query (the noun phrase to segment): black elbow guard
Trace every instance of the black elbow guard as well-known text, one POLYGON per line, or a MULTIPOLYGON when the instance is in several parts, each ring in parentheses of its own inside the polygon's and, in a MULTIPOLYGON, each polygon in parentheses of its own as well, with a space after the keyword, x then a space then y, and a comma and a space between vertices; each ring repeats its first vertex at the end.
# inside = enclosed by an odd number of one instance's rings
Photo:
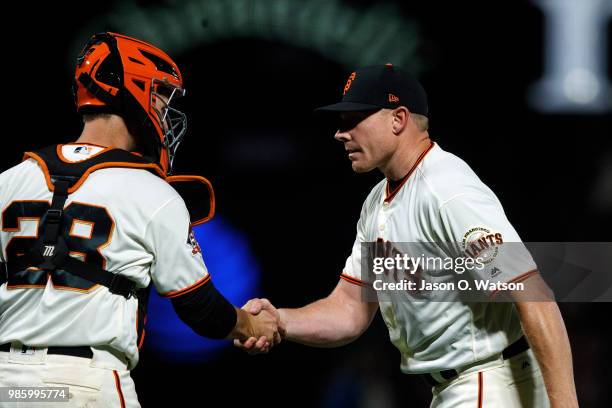
POLYGON ((171 299, 174 308, 179 318, 193 329, 197 333, 202 336, 214 339, 223 339, 230 333, 235 326, 237 321, 237 314, 233 305, 214 287, 213 283, 210 280, 200 287, 192 291, 171 299))

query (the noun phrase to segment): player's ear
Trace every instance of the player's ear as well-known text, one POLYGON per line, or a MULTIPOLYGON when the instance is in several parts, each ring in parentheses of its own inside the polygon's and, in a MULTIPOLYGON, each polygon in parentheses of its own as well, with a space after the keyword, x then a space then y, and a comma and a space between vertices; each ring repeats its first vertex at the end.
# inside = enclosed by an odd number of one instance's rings
POLYGON ((407 125, 408 121, 410 117, 410 113, 407 108, 401 106, 391 111, 392 123, 392 129, 394 134, 397 135, 401 133, 407 125))

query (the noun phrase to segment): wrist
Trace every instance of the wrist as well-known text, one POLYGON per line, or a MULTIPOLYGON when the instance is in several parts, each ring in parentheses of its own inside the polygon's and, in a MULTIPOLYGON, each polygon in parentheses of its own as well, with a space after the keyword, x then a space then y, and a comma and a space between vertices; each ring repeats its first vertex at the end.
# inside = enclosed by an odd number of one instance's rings
POLYGON ((288 340, 291 340, 291 334, 292 332, 290 327, 289 314, 290 314, 289 309, 284 309, 282 308, 277 310, 279 317, 279 319, 284 330, 284 334, 283 337, 288 340))
POLYGON ((251 315, 243 310, 235 307, 237 315, 236 325, 230 334, 230 338, 240 339, 238 340, 243 341, 249 338, 254 336, 253 324, 251 315))

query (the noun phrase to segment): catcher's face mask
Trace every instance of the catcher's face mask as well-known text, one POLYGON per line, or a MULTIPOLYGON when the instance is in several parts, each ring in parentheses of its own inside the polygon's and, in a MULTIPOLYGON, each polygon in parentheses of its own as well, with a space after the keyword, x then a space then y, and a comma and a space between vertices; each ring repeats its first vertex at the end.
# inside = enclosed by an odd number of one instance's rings
POLYGON ((168 172, 171 172, 173 161, 177 150, 187 130, 187 119, 184 113, 172 105, 176 103, 177 100, 185 95, 185 90, 181 88, 176 87, 165 81, 153 79, 151 87, 151 100, 150 104, 162 125, 162 130, 164 135, 163 142, 163 146, 168 157, 168 172))

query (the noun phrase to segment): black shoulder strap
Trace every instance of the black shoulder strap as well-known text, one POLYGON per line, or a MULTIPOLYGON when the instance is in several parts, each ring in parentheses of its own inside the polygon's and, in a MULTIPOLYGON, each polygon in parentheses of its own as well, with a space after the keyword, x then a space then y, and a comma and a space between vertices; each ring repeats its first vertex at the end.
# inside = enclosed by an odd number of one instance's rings
POLYGON ((33 158, 41 164, 48 182, 53 183, 53 179, 58 177, 71 181, 68 191, 70 193, 74 192, 81 184, 83 180, 89 176, 93 171, 103 168, 116 167, 141 168, 147 170, 160 177, 165 178, 165 174, 159 165, 128 151, 120 149, 114 148, 106 150, 85 160, 77 162, 66 162, 60 157, 58 152, 62 147, 62 145, 52 145, 45 148, 32 152, 26 152, 25 157, 33 158))
POLYGON ((38 160, 48 174, 45 175, 53 188, 53 196, 51 205, 42 220, 42 236, 26 255, 21 256, 15 265, 5 264, 0 272, 0 284, 6 281, 9 267, 24 269, 33 266, 50 271, 60 269, 94 283, 107 287, 111 293, 121 295, 128 298, 136 294, 135 283, 124 276, 110 272, 100 267, 69 256, 69 250, 63 238, 60 234, 63 217, 63 208, 70 192, 74 191, 91 172, 99 168, 118 167, 128 167, 145 168, 161 176, 156 167, 152 167, 150 162, 129 152, 118 149, 110 149, 84 161, 72 163, 62 161, 57 152, 60 147, 54 145, 25 155, 38 160))

